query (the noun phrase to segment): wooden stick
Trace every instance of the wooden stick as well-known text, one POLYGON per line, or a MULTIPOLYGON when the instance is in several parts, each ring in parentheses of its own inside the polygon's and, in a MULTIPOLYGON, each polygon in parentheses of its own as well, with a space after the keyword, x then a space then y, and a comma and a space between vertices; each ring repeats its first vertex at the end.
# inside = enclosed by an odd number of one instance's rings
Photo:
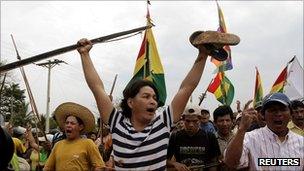
POLYGON ((115 86, 118 74, 116 74, 112 85, 111 90, 109 95, 112 96, 113 91, 115 86))
POLYGON ((208 89, 210 85, 214 79, 212 79, 208 85, 206 89, 202 94, 202 97, 201 97, 198 105, 200 106, 206 95, 208 89))
POLYGON ((217 166, 221 164, 222 163, 216 162, 212 163, 211 163, 204 165, 191 166, 187 167, 191 170, 194 169, 204 169, 217 166))
MULTIPOLYGON (((72 45, 61 48, 51 51, 47 52, 37 55, 21 60, 11 63, 1 66, 0 67, 0 73, 9 71, 10 70, 29 64, 35 62, 54 56, 61 54, 77 49, 80 46, 76 44, 75 44, 73 45, 72 45)), ((100 43, 104 42, 111 39, 129 34, 137 32, 151 28, 153 26, 143 26, 145 27, 141 27, 130 30, 125 31, 116 33, 101 37, 93 39, 91 41, 93 44, 100 43)))
MULTIPOLYGON (((32 94, 30 86, 28 81, 23 67, 20 67, 20 70, 26 87, 28 94, 30 103, 32 110, 32 111, 35 115, 37 118, 38 122, 41 122, 38 111, 36 105, 34 98, 32 94)), ((20 62, 21 58, 17 49, 17 47, 14 40, 13 35, 12 34, 11 36, 15 50, 17 55, 17 58, 20 62)), ((48 141, 46 135, 46 134, 42 129, 42 133, 46 140, 47 141, 48 141)), ((35 120, 36 126, 37 128, 37 124, 35 120)), ((39 142, 38 145, 39 147, 39 142)), ((39 153, 39 150, 38 151, 39 153)))

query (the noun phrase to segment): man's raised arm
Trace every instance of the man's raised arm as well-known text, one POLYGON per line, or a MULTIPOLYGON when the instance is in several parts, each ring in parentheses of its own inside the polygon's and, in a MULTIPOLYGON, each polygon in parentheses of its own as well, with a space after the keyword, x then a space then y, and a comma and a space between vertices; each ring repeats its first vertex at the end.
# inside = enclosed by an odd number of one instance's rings
POLYGON ((82 64, 85 78, 87 83, 93 94, 95 98, 100 115, 102 119, 105 123, 108 123, 108 121, 110 114, 113 109, 113 106, 111 101, 109 97, 105 91, 103 83, 95 69, 91 59, 90 58, 89 52, 92 47, 92 43, 87 39, 82 39, 77 42, 78 45, 82 45, 78 48, 77 49, 81 57, 82 64))
POLYGON ((199 49, 199 53, 197 59, 196 59, 194 64, 183 81, 178 91, 174 97, 171 103, 172 108, 173 112, 174 122, 178 121, 187 103, 189 98, 194 90, 197 86, 201 78, 205 65, 208 54, 209 53, 204 46, 200 46, 199 49))

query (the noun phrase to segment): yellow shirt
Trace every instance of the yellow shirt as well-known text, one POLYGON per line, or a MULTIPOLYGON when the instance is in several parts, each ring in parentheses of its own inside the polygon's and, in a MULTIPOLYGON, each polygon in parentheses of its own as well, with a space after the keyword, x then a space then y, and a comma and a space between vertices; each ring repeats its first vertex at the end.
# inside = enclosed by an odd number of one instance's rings
POLYGON ((288 126, 286 127, 290 128, 288 129, 295 133, 299 135, 304 136, 304 130, 295 125, 291 120, 288 124, 288 126))
POLYGON ((66 140, 62 140, 55 144, 55 145, 45 165, 44 170, 63 170, 65 171, 90 170, 97 167, 99 168, 104 166, 104 163, 100 154, 97 147, 92 140, 83 138, 79 138, 81 139, 73 140, 74 141, 66 140))
POLYGON ((25 153, 26 149, 26 147, 25 147, 20 139, 13 137, 12 137, 15 149, 14 150, 15 154, 18 150, 19 153, 25 153))
POLYGON ((35 150, 34 149, 31 153, 30 157, 31 163, 31 170, 34 171, 35 171, 38 164, 39 157, 38 154, 39 153, 35 150))

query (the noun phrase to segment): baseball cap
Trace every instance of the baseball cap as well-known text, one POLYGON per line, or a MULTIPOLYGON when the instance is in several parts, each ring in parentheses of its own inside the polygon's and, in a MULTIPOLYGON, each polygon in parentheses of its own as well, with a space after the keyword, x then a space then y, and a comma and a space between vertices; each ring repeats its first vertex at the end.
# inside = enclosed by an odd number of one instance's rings
POLYGON ((273 102, 278 102, 286 106, 290 106, 291 104, 291 102, 289 98, 283 93, 270 93, 272 94, 268 94, 263 100, 262 105, 262 114, 266 109, 268 104, 269 104, 273 102))
POLYGON ((185 111, 184 109, 183 115, 201 115, 201 108, 197 105, 192 105, 194 104, 186 106, 185 111))

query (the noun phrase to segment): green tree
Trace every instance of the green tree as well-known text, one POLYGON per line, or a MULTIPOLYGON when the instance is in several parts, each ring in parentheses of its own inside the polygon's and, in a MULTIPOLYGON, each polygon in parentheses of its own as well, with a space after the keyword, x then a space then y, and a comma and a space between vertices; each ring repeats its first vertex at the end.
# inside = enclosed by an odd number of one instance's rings
POLYGON ((34 122, 34 116, 32 111, 29 111, 29 103, 23 103, 23 105, 21 105, 18 111, 19 112, 16 112, 12 113, 10 120, 10 124, 11 123, 16 126, 21 126, 26 127, 28 123, 29 124, 32 126, 35 125, 34 122))
POLYGON ((0 109, 0 113, 4 116, 6 121, 8 121, 13 114, 17 114, 21 112, 22 111, 26 110, 25 95, 24 96, 25 90, 20 90, 19 84, 13 83, 6 85, 5 83, 3 90, 2 89, 1 94, 0 105, 1 103, 0 109))

